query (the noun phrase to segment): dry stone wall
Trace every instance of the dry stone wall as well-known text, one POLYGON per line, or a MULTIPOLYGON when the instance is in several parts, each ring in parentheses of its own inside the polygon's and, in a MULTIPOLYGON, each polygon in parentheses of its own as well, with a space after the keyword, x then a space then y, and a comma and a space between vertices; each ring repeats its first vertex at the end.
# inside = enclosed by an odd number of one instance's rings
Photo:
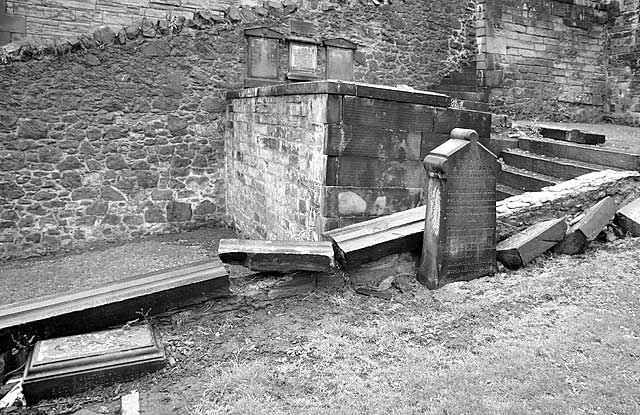
MULTIPOLYGON (((173 13, 171 19, 144 19, 123 28, 120 22, 83 36, 38 45, 31 43, 13 43, 0 50, 0 157, 0 255, 2 259, 37 255, 86 246, 97 241, 117 241, 175 229, 223 221, 225 205, 223 138, 225 127, 226 91, 241 88, 244 75, 246 46, 243 34, 245 27, 265 25, 288 35, 310 35, 320 37, 345 37, 361 45, 356 53, 355 74, 359 81, 386 83, 404 83, 424 89, 452 64, 461 50, 452 41, 458 34, 451 26, 470 10, 466 1, 428 2, 413 0, 391 5, 357 1, 352 4, 306 1, 289 4, 244 2, 246 7, 231 6, 220 12, 213 8, 186 18, 173 13)), ((77 17, 80 2, 58 2, 59 9, 77 17)))

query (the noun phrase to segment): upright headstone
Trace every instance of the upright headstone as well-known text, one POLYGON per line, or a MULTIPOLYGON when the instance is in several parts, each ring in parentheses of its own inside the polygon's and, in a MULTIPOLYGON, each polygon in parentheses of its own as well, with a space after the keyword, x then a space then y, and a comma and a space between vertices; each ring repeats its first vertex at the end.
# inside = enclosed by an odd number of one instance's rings
POLYGON ((451 131, 449 140, 432 150, 423 161, 428 177, 426 193, 427 200, 426 217, 421 263, 418 272, 418 280, 432 290, 449 282, 460 280, 469 280, 494 273, 497 269, 496 260, 496 179, 501 168, 494 154, 478 142, 478 134, 473 130, 456 128, 451 131))
POLYGON ((244 33, 247 39, 247 76, 244 83, 244 87, 251 87, 279 83, 279 42, 283 37, 281 33, 275 31, 265 27, 246 29, 244 33))
POLYGON ((350 81, 354 81, 354 74, 353 70, 354 62, 354 51, 358 46, 354 43, 342 38, 337 38, 335 39, 326 39, 323 43, 326 49, 326 79, 332 79, 350 81))

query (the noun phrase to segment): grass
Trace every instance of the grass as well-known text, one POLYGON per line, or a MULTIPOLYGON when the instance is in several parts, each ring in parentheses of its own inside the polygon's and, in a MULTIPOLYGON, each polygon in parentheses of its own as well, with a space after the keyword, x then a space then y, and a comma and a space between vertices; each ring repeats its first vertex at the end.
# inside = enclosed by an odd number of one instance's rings
POLYGON ((518 272, 504 273, 466 283, 454 283, 432 293, 417 286, 409 293, 395 296, 391 301, 362 297, 349 292, 317 295, 288 302, 281 307, 248 315, 234 326, 246 337, 230 355, 210 368, 202 397, 192 410, 196 415, 231 414, 621 414, 640 414, 640 257, 640 239, 626 239, 578 257, 546 257, 518 272))

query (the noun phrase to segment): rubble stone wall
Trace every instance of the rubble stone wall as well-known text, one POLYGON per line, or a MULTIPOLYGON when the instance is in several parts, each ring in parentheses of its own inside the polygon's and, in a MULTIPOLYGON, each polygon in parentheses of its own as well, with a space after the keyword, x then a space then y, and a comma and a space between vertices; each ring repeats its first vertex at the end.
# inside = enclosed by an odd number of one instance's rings
MULTIPOLYGON (((58 38, 71 32, 46 31, 56 40, 39 46, 33 43, 13 43, 0 50, 0 236, 0 258, 25 257, 84 247, 94 242, 120 240, 222 221, 225 216, 223 135, 225 129, 226 91, 241 88, 246 66, 246 42, 242 32, 247 27, 266 26, 288 35, 324 37, 344 37, 359 44, 355 59, 355 79, 375 83, 402 83, 425 89, 464 56, 456 25, 474 11, 466 1, 445 2, 412 0, 392 5, 359 1, 350 5, 306 0, 286 6, 273 1, 266 5, 248 1, 218 13, 215 7, 186 19, 147 18, 124 28, 120 22, 80 37, 58 38)), ((84 16, 77 10, 87 4, 104 5, 101 1, 77 2, 72 0, 56 2, 56 11, 66 16, 84 16)), ((138 5, 119 2, 113 10, 134 10, 138 5)), ((20 4, 45 8, 48 3, 32 0, 20 4)), ((55 20, 54 10, 37 9, 49 20, 55 20)), ((9 13, 18 13, 15 2, 9 2, 9 13)), ((179 7, 164 5, 168 14, 179 7)))
POLYGON ((484 70, 483 82, 490 90, 490 103, 495 111, 513 115, 520 118, 529 117, 558 120, 576 120, 585 121, 602 112, 607 94, 605 32, 608 16, 607 11, 595 1, 523 0, 488 0, 479 2, 478 13, 480 27, 477 32, 479 48, 478 69, 484 70))

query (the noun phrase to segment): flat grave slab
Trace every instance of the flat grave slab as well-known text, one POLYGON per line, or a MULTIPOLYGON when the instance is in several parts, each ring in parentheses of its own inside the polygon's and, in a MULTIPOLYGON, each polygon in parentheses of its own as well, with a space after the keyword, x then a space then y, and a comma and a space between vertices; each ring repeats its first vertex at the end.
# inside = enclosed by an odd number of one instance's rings
POLYGON ((44 399, 74 394, 98 385, 104 385, 133 379, 144 373, 148 373, 163 368, 165 364, 165 355, 159 334, 149 324, 51 339, 37 342, 26 365, 23 386, 23 390, 28 404, 32 404, 44 399))
POLYGON ((218 254, 222 262, 230 264, 242 265, 252 270, 261 271, 287 272, 296 271, 329 271, 335 268, 334 252, 331 242, 293 241, 273 241, 230 239, 220 239, 218 254))
POLYGON ((351 225, 323 233, 323 237, 331 239, 336 247, 338 260, 344 269, 353 269, 360 265, 392 254, 409 251, 418 252, 422 245, 422 235, 424 227, 425 205, 415 208, 351 225))
MULTIPOLYGON (((50 338, 53 334, 57 336, 74 334, 104 328, 140 318, 140 313, 156 314, 177 308, 229 295, 229 279, 223 264, 217 259, 213 259, 142 275, 130 277, 93 289, 68 294, 54 295, 0 307, 0 339, 8 337, 2 335, 16 331, 34 334, 40 339, 50 338)), ((0 344, 0 350, 8 345, 0 344)))
POLYGON ((586 133, 576 129, 570 129, 572 130, 564 129, 543 127, 540 128, 540 132, 543 137, 559 140, 572 142, 582 144, 588 144, 592 145, 604 143, 606 139, 605 135, 589 133, 586 133))

